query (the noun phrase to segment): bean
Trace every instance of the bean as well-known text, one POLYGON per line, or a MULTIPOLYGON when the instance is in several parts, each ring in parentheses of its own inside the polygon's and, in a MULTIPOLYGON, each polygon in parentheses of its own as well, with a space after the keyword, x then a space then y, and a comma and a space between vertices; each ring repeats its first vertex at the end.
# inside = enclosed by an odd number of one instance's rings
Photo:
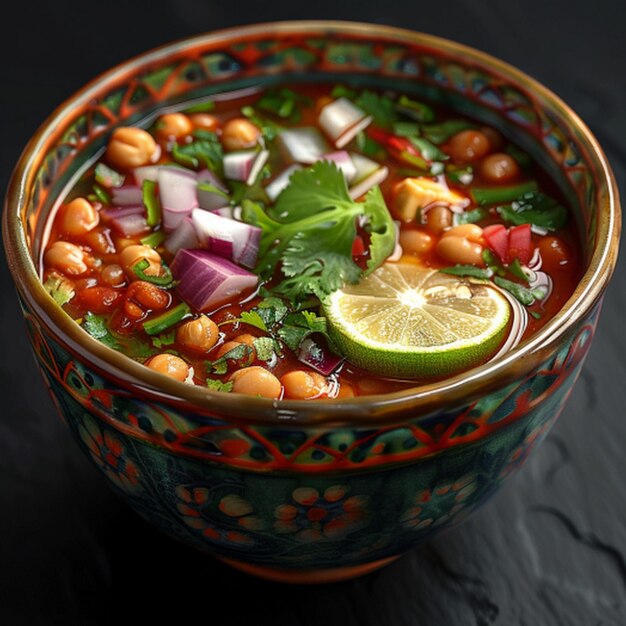
POLYGON ((430 251, 434 245, 434 239, 432 235, 422 230, 401 230, 399 240, 400 245, 405 253, 424 254, 430 251))
POLYGON ((87 311, 98 314, 105 313, 116 307, 122 297, 122 292, 110 287, 102 286, 92 286, 82 290, 78 295, 77 299, 81 307, 87 311))
POLYGON ((120 264, 130 278, 136 280, 137 278, 133 268, 136 264, 145 259, 149 262, 148 267, 143 270, 146 275, 151 276, 158 276, 161 272, 161 257, 157 251, 150 247, 144 245, 135 244, 127 246, 123 249, 119 256, 119 260, 120 264))
POLYGON ((88 268, 83 250, 74 244, 62 241, 55 241, 52 245, 45 253, 44 258, 46 265, 54 268, 66 274, 73 276, 77 276, 86 272, 88 268))
POLYGON ((436 251, 439 256, 447 261, 457 264, 483 265, 482 254, 483 249, 481 245, 459 236, 451 235, 442 237, 436 245, 436 251))
POLYGON ((483 232, 481 227, 475 224, 462 224, 451 228, 443 233, 441 237, 455 236, 464 238, 475 243, 482 243, 482 236, 483 232))
POLYGON ((495 153, 484 158, 480 165, 479 172, 487 181, 497 183, 507 183, 512 181, 518 177, 520 170, 516 161, 509 155, 505 153, 495 153))
POLYGON ((152 136, 147 132, 141 129, 134 127, 119 127, 113 133, 111 137, 107 148, 106 155, 107 159, 113 166, 125 169, 139 167, 147 164, 153 161, 158 152, 157 145, 152 136))
POLYGON ((232 392, 274 399, 280 398, 282 391, 282 387, 280 381, 270 372, 259 366, 253 366, 236 371, 229 377, 233 384, 232 392))
POLYGON ((288 398, 295 399, 310 399, 320 396, 325 390, 327 386, 326 378, 317 372, 309 372, 302 370, 295 370, 286 374, 281 377, 280 381, 284 388, 285 394, 288 398))
POLYGON ((173 139, 175 140, 183 138, 191 134, 193 127, 192 121, 185 114, 179 113, 170 113, 162 115, 158 120, 155 128, 157 136, 164 140, 173 139))
POLYGON ((464 130, 454 135, 448 143, 448 151, 453 160, 458 163, 465 163, 480 159, 488 154, 491 148, 489 141, 486 135, 482 132, 474 130, 464 130))
POLYGON ((84 235, 95 228, 98 224, 100 218, 99 213, 89 201, 84 198, 80 197, 74 199, 65 206, 61 214, 60 225, 63 232, 72 236, 80 236, 84 235))
POLYGON ((177 339, 183 348, 192 352, 201 353, 207 352, 213 348, 217 342, 219 334, 217 325, 209 318, 205 314, 197 318, 184 323, 177 329, 177 339))
POLYGON ((452 213, 450 209, 443 206, 434 206, 426 212, 426 226, 432 233, 437 234, 441 233, 452 224, 452 213))
POLYGON ((194 127, 200 129, 214 132, 218 129, 219 125, 219 120, 214 116, 209 114, 203 113, 198 113, 190 116, 189 118, 194 127))
POLYGON ((224 126, 221 138, 224 146, 228 151, 233 151, 246 149, 254 147, 259 141, 261 134, 260 130, 248 120, 244 118, 235 118, 228 121, 224 126))
POLYGON ((500 132, 495 129, 491 127, 484 126, 479 129, 487 138, 489 142, 491 150, 501 150, 504 146, 505 142, 503 137, 500 132))
POLYGON ((124 270, 120 265, 112 264, 104 267, 101 272, 101 280, 108 285, 112 287, 118 287, 123 286, 126 281, 124 270))
POLYGON ((146 365, 150 368, 159 373, 170 377, 183 383, 187 378, 189 374, 189 367, 185 361, 176 355, 165 353, 156 355, 146 362, 146 365))
POLYGON ((83 236, 83 240, 91 249, 91 251, 100 255, 115 254, 116 250, 116 246, 113 243, 109 229, 105 228, 97 228, 83 236))
POLYGON ((130 284, 126 291, 124 309, 128 317, 137 320, 143 317, 148 310, 162 310, 168 307, 171 302, 171 297, 169 293, 150 283, 145 281, 135 281, 130 284))
POLYGON ((538 245, 543 262, 547 269, 553 270, 565 266, 570 262, 571 254, 566 243, 560 238, 553 236, 544 236, 539 239, 538 245))

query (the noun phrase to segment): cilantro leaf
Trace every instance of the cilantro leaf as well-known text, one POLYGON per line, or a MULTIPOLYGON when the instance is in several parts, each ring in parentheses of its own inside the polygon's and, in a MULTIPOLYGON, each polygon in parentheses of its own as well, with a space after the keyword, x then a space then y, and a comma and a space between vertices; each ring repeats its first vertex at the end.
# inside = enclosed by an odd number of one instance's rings
POLYGON ((264 361, 270 361, 276 356, 276 342, 270 337, 258 337, 253 340, 253 343, 257 359, 264 361))
POLYGON ((280 338, 291 350, 296 351, 303 340, 313 333, 321 333, 329 340, 326 317, 318 316, 313 312, 309 311, 303 311, 287 316, 277 334, 280 338))
POLYGON ((545 295, 544 290, 539 288, 531 289, 512 281, 511 281, 498 276, 494 277, 494 281, 498 286, 512 294, 519 302, 527 306, 531 305, 537 300, 541 300, 545 295))
POLYGON ((493 275, 493 271, 489 268, 480 268, 473 265, 463 265, 457 264, 457 265, 441 269, 440 272, 452 275, 461 276, 468 276, 481 279, 488 279, 493 275))
POLYGON ((253 310, 249 311, 243 311, 239 319, 242 322, 260 329, 265 332, 269 332, 267 326, 264 320, 257 311, 253 310))
POLYGON ((373 117, 376 124, 384 128, 389 128, 393 122, 397 120, 397 114, 394 101, 389 97, 365 90, 355 99, 355 104, 365 112, 373 117))
POLYGON ((65 277, 56 275, 50 275, 43 285, 45 289, 52 297, 58 305, 62 306, 70 301, 75 296, 75 291, 73 283, 65 277))
POLYGON ((233 382, 231 381, 225 383, 219 380, 215 379, 207 378, 206 381, 206 386, 210 389, 217 391, 228 392, 232 391, 233 386, 233 382))
POLYGON ((197 169, 203 166, 214 172, 221 173, 223 165, 223 150, 220 141, 215 133, 205 131, 199 138, 188 144, 183 145, 175 144, 172 149, 171 155, 174 160, 185 167, 197 169))
POLYGON ((102 316, 88 312, 83 319, 82 326, 91 336, 109 347, 119 351, 121 347, 119 342, 109 330, 107 326, 106 319, 102 316))
POLYGON ((473 127, 473 125, 464 120, 452 119, 436 124, 426 124, 421 127, 422 134, 426 139, 434 144, 440 145, 459 132, 473 127))
POLYGON ((534 192, 525 194, 510 204, 498 207, 498 212, 504 220, 515 225, 529 224, 552 231, 562 228, 565 224, 567 220, 567 211, 564 206, 554 199, 540 192, 534 192))
POLYGON ((355 202, 350 198, 344 176, 333 162, 319 161, 309 168, 296 171, 292 174, 288 187, 282 191, 273 207, 266 214, 261 207, 252 203, 244 204, 242 218, 261 227, 263 231, 257 267, 259 273, 270 277, 280 261, 285 279, 276 288, 276 292, 284 294, 294 301, 299 301, 312 294, 322 298, 346 283, 357 283, 363 271, 352 260, 352 245, 356 236, 357 218, 364 218, 364 229, 370 233, 370 258, 366 271, 371 272, 392 253, 395 245, 395 228, 378 186, 369 190, 364 202, 355 202))
POLYGON ((245 367, 251 364, 253 359, 253 348, 247 344, 241 343, 227 352, 220 358, 212 362, 206 362, 212 372, 219 375, 227 374, 229 363, 229 361, 240 361, 240 367, 245 367))

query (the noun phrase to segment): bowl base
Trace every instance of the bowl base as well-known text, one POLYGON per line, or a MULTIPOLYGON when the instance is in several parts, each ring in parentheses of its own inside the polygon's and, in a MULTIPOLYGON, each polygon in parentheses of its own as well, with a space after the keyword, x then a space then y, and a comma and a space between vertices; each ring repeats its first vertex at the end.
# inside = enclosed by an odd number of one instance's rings
POLYGON ((359 565, 342 567, 307 570, 296 570, 275 568, 243 562, 238 560, 225 557, 216 557, 222 562, 238 570, 259 578, 275 582, 295 584, 324 584, 338 582, 362 576, 372 572, 383 567, 399 558, 399 554, 382 559, 359 565))

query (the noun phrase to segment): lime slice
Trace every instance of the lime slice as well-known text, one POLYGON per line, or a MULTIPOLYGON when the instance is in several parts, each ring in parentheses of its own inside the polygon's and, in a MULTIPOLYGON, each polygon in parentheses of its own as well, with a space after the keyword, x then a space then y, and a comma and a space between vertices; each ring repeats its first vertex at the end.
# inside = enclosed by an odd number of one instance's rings
POLYGON ((330 334, 342 353, 354 364, 376 374, 400 378, 422 378, 446 376, 480 364, 495 352, 506 334, 511 312, 507 299, 490 283, 451 275, 406 264, 386 263, 355 285, 348 285, 330 295, 324 303, 330 334))

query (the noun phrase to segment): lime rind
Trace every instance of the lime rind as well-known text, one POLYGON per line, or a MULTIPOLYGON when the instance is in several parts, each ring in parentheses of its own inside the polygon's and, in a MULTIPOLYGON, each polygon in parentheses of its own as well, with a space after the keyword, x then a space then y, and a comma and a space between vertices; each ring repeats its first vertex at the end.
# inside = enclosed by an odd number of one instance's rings
POLYGON ((386 264, 356 285, 351 285, 330 295, 324 302, 324 310, 328 320, 331 337, 341 352, 354 364, 376 374, 401 378, 428 378, 449 375, 480 364, 496 351, 504 338, 511 314, 509 303, 496 289, 485 283, 400 264, 386 264))

